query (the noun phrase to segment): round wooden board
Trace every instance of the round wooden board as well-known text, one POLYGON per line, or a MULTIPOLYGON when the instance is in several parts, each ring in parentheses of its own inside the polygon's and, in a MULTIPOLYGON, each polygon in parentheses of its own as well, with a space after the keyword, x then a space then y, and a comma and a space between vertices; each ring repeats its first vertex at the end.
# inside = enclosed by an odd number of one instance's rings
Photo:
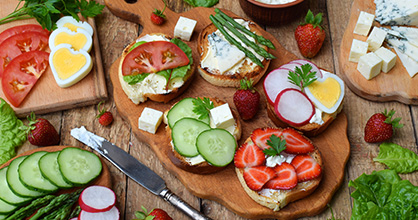
MULTIPOLYGON (((348 59, 353 39, 357 39, 362 41, 366 41, 367 37, 359 35, 353 33, 360 11, 364 11, 375 15, 375 5, 373 0, 354 0, 351 10, 350 19, 342 39, 340 50, 339 63, 341 74, 345 82, 350 89, 359 96, 372 101, 379 101, 383 102, 390 101, 397 101, 406 104, 418 105, 418 77, 411 78, 398 57, 394 68, 388 73, 381 72, 378 76, 370 80, 363 77, 357 69, 357 63, 351 62, 348 59)), ((381 26, 378 22, 374 21, 373 26, 381 26)))
MULTIPOLYGON (((161 125, 155 134, 148 133, 138 129, 138 119, 145 106, 162 111, 169 109, 174 103, 186 97, 201 97, 205 96, 216 97, 226 101, 233 107, 232 97, 236 89, 216 87, 208 83, 196 73, 190 86, 181 96, 167 103, 158 103, 151 101, 136 105, 130 101, 121 88, 118 77, 120 58, 111 65, 110 76, 114 89, 113 94, 118 113, 129 122, 135 135, 142 141, 148 143, 166 169, 175 174, 188 190, 198 197, 216 201, 241 216, 252 219, 259 218, 295 219, 300 217, 316 215, 323 211, 335 192, 343 182, 345 166, 350 154, 350 147, 347 136, 347 118, 343 111, 324 133, 312 139, 321 152, 324 160, 324 175, 321 184, 313 194, 301 200, 291 203, 282 210, 275 212, 254 202, 243 190, 236 176, 233 165, 229 165, 225 170, 214 174, 206 175, 200 175, 187 172, 174 166, 168 157, 171 147, 165 131, 165 125, 161 125)), ((199 60, 196 47, 198 35, 203 28, 210 23, 209 15, 214 13, 214 8, 195 8, 187 12, 179 14, 166 10, 166 16, 170 18, 164 25, 157 27, 146 19, 143 22, 140 18, 142 14, 148 15, 155 8, 162 8, 160 1, 145 0, 131 5, 122 0, 105 0, 106 5, 114 14, 128 20, 140 23, 145 27, 141 35, 155 32, 173 35, 174 27, 179 17, 182 16, 197 20, 197 26, 190 42, 185 42, 193 49, 193 58, 195 62, 199 60)), ((242 123, 243 131, 240 143, 244 141, 256 127, 276 127, 267 115, 265 95, 262 93, 260 110, 254 119, 242 123)), ((285 50, 273 36, 262 29, 262 34, 273 42, 277 49, 270 52, 278 58, 270 63, 269 71, 274 69, 292 60, 297 59, 295 55, 285 50)), ((262 83, 258 83, 256 87, 259 91, 263 91, 262 83)), ((230 12, 225 10, 230 16, 237 16, 230 12)), ((133 150, 141 151, 133 146, 133 150)))

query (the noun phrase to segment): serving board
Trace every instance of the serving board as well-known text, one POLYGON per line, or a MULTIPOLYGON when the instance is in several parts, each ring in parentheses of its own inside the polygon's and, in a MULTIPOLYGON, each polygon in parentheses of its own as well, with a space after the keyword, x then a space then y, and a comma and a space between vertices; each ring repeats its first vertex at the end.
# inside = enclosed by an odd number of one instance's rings
MULTIPOLYGON (((27 115, 32 111, 38 114, 41 114, 84 106, 97 103, 101 100, 107 98, 107 90, 104 76, 97 32, 94 20, 95 19, 89 18, 88 21, 93 28, 95 34, 93 36, 93 46, 90 54, 92 58, 93 68, 89 74, 83 79, 71 87, 65 88, 59 87, 54 78, 50 68, 45 72, 32 89, 28 95, 18 108, 12 106, 18 116, 22 117, 27 115)), ((4 17, 13 11, 19 2, 14 0, 3 0, 0 12, 0 17, 4 17)), ((26 24, 38 24, 35 19, 28 19, 10 22, 6 24, 0 25, 0 32, 14 26, 26 24)), ((8 101, 4 94, 2 89, 0 89, 0 97, 8 101)))
MULTIPOLYGON (((360 11, 364 11, 375 15, 375 8, 374 0, 354 0, 351 11, 349 22, 343 36, 340 49, 339 64, 340 62, 340 72, 345 82, 350 89, 359 96, 372 101, 380 101, 384 102, 389 101, 397 101, 406 104, 418 105, 418 76, 411 78, 402 63, 398 56, 395 67, 388 73, 381 72, 378 76, 370 80, 363 77, 357 69, 357 63, 351 62, 348 59, 353 39, 357 39, 362 41, 366 41, 367 37, 359 35, 353 33, 360 11)), ((378 22, 374 21, 373 26, 381 26, 378 22)), ((392 49, 393 52, 396 52, 392 49)))
MULTIPOLYGON (((290 204, 280 211, 275 212, 254 202, 244 191, 237 178, 232 164, 220 172, 208 175, 193 174, 177 168, 170 160, 168 156, 171 149, 164 125, 160 126, 155 134, 151 134, 138 129, 138 119, 145 106, 162 111, 169 109, 174 103, 185 97, 201 97, 206 96, 215 97, 227 101, 231 107, 234 107, 232 97, 236 89, 230 88, 217 87, 208 83, 196 72, 192 82, 187 90, 179 97, 167 103, 158 103, 151 101, 136 105, 130 101, 121 88, 118 76, 119 58, 111 65, 110 76, 114 89, 113 93, 116 106, 120 115, 129 122, 135 135, 141 140, 149 144, 165 168, 175 175, 193 194, 201 198, 217 201, 235 213, 246 218, 268 218, 293 219, 305 216, 312 216, 318 214, 325 209, 327 204, 343 181, 344 171, 350 152, 350 148, 347 136, 347 119, 345 113, 340 113, 338 117, 324 133, 312 139, 322 153, 324 164, 324 174, 322 182, 316 191, 308 197, 290 204)), ((160 26, 153 25, 148 19, 153 8, 163 8, 162 1, 142 0, 130 5, 123 0, 105 0, 106 5, 114 14, 128 20, 142 24, 144 29, 141 35, 158 32, 173 35, 174 27, 179 17, 182 16, 197 20, 197 25, 190 42, 186 42, 192 49, 194 62, 200 60, 197 51, 197 42, 198 34, 206 25, 210 24, 209 15, 214 13, 214 8, 195 8, 187 12, 178 14, 166 9, 167 22, 160 26)), ((260 110, 254 119, 247 121, 242 121, 243 132, 240 144, 248 137, 255 128, 262 127, 276 127, 267 116, 266 97, 262 93, 260 110)), ((295 55, 285 50, 271 34, 262 30, 262 34, 273 42, 277 49, 271 53, 278 58, 270 63, 269 71, 292 60, 296 59, 295 55)), ((263 91, 262 83, 258 83, 256 87, 259 91, 263 91)), ((223 10, 231 16, 236 16, 231 11, 223 10)), ((132 150, 141 151, 135 145, 132 150)))

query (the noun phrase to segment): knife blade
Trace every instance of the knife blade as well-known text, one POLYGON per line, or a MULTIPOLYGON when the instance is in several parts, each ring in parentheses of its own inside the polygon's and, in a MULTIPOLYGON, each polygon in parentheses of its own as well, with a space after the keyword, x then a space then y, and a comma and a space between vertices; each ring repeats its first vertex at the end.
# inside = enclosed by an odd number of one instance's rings
POLYGON ((71 135, 76 139, 90 147, 112 163, 115 166, 129 177, 142 186, 154 194, 159 196, 179 209, 193 219, 200 220, 210 220, 210 219, 192 207, 168 189, 164 180, 157 174, 149 168, 140 162, 134 157, 104 138, 86 130, 87 129, 83 126, 79 128, 75 128, 71 130, 71 135))

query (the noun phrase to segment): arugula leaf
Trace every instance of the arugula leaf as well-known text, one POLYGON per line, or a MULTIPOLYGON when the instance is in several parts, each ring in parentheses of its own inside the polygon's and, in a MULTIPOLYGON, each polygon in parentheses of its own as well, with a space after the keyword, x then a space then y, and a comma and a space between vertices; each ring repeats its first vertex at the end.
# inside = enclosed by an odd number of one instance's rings
POLYGON ((283 137, 283 139, 273 134, 273 135, 270 136, 269 140, 267 140, 267 145, 271 146, 271 148, 268 148, 263 150, 264 154, 271 156, 275 156, 280 154, 282 151, 286 149, 286 141, 283 137))
POLYGON ((218 0, 183 0, 187 3, 194 7, 211 7, 218 3, 220 1, 218 0))
POLYGON ((209 116, 210 110, 214 108, 214 106, 213 102, 211 102, 209 98, 205 97, 203 99, 199 98, 194 99, 193 102, 194 105, 193 112, 200 116, 199 117, 198 119, 203 119, 209 116))
POLYGON ((309 64, 305 64, 300 67, 302 68, 296 67, 294 71, 289 71, 288 78, 288 79, 291 83, 296 85, 296 86, 300 87, 303 92, 304 88, 308 86, 315 81, 316 81, 316 72, 311 72, 312 68, 313 67, 309 64))
POLYGON ((137 47, 145 43, 148 43, 145 41, 138 41, 140 42, 136 42, 131 48, 130 47, 128 51, 130 52, 137 47))
POLYGON ((123 76, 123 80, 129 84, 132 85, 136 84, 143 81, 150 73, 144 73, 140 74, 134 75, 129 75, 123 76))
POLYGON ((384 164, 388 166, 389 168, 394 170, 399 173, 409 173, 418 170, 418 155, 412 151, 408 149, 402 147, 396 144, 390 143, 384 143, 380 145, 380 150, 377 158, 373 158, 373 160, 384 164))

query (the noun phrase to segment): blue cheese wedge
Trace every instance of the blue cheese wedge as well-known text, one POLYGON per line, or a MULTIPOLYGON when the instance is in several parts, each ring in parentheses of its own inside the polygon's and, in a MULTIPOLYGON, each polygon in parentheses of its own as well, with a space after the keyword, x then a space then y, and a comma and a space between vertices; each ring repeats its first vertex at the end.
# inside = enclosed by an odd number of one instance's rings
POLYGON ((178 20, 174 30, 174 36, 186 41, 190 41, 192 35, 194 30, 197 23, 195 20, 180 16, 179 20, 178 20))
POLYGON ((418 47, 417 47, 410 43, 406 40, 400 40, 393 37, 387 37, 386 39, 388 43, 392 45, 393 47, 397 48, 403 53, 407 55, 411 58, 417 62, 418 62, 418 47))
POLYGON ((368 50, 373 52, 379 49, 382 45, 384 41, 387 34, 387 32, 377 27, 374 27, 371 32, 369 36, 366 41, 368 44, 368 50))
POLYGON ((386 73, 387 73, 395 66, 396 62, 396 54, 389 50, 389 49, 382 47, 381 47, 374 52, 378 57, 382 59, 382 71, 386 73))
POLYGON ((140 129, 148 132, 154 134, 156 133, 156 131, 161 123, 162 122, 163 114, 162 112, 148 107, 145 107, 141 115, 138 120, 138 128, 140 129))
POLYGON ((352 45, 350 51, 349 57, 349 61, 354 62, 358 62, 360 57, 366 54, 368 50, 368 43, 355 39, 353 39, 352 45))
POLYGON ((354 33, 357 34, 365 36, 367 36, 373 23, 374 17, 374 15, 363 11, 361 11, 357 21, 356 25, 354 29, 354 33))
POLYGON ((418 0, 373 0, 376 5, 375 16, 376 14, 376 21, 383 25, 418 25, 418 0))
POLYGON ((418 72, 418 62, 412 59, 408 56, 406 54, 402 53, 402 51, 395 47, 395 51, 400 59, 403 65, 407 71, 410 76, 410 77, 414 77, 418 72))
POLYGON ((382 59, 378 57, 375 53, 371 52, 361 57, 360 58, 358 63, 357 70, 368 80, 369 80, 375 77, 381 72, 382 64, 382 59))
POLYGON ((415 46, 418 47, 418 28, 407 27, 401 26, 393 26, 390 28, 394 31, 395 31, 399 32, 400 36, 408 40, 409 42, 410 43, 415 46))

